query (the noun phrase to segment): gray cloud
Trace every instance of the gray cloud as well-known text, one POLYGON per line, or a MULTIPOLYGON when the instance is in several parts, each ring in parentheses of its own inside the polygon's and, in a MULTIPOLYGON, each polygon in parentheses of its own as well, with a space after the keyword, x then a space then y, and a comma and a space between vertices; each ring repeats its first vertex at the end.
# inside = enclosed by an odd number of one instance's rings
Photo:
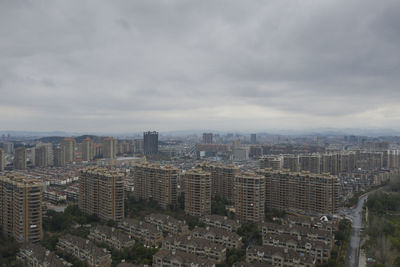
POLYGON ((163 130, 195 129, 238 130, 267 130, 271 128, 344 127, 385 127, 400 128, 396 123, 400 117, 400 110, 398 106, 400 77, 400 3, 394 0, 374 1, 357 0, 297 1, 288 0, 254 1, 100 1, 5 1, 0 2, 0 128, 19 130, 57 130, 113 132, 124 131, 139 131, 149 128, 163 130))

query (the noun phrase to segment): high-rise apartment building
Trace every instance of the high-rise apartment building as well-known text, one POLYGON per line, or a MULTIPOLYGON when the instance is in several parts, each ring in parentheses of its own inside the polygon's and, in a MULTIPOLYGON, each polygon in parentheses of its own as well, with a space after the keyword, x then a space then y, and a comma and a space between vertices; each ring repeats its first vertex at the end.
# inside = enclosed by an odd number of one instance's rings
POLYGON ((203 133, 202 138, 202 143, 205 144, 212 144, 213 142, 213 134, 211 133, 203 133))
POLYGON ((5 154, 4 150, 0 148, 0 172, 3 171, 4 171, 5 167, 5 154))
POLYGON ((45 147, 47 156, 47 165, 49 166, 53 166, 54 164, 54 155, 53 144, 49 143, 38 143, 36 146, 36 148, 43 147, 45 147))
POLYGON ((235 179, 235 203, 236 215, 239 220, 243 222, 249 221, 252 222, 259 222, 264 221, 265 211, 265 177, 261 175, 258 175, 253 172, 247 172, 238 175, 235 179))
POLYGON ((135 139, 134 142, 134 152, 137 153, 144 153, 144 140, 142 139, 135 139))
POLYGON ((20 147, 15 149, 14 162, 14 169, 22 170, 26 169, 27 164, 26 163, 26 151, 25 147, 20 147))
POLYGON ((111 170, 104 168, 99 168, 93 167, 81 171, 79 178, 79 202, 78 200, 79 207, 82 211, 88 214, 97 214, 101 219, 108 220, 121 221, 124 216, 124 174, 116 170, 111 170))
POLYGON ((63 149, 64 153, 65 162, 72 162, 74 161, 75 149, 75 139, 73 138, 64 138, 61 142, 61 148, 63 149))
POLYGON ((262 169, 267 168, 271 168, 274 170, 278 170, 282 169, 283 161, 281 157, 277 156, 262 156, 259 161, 261 170, 262 169))
POLYGON ((340 185, 337 177, 326 174, 312 174, 309 172, 294 173, 289 171, 274 171, 270 169, 258 170, 258 174, 263 175, 266 180, 266 204, 268 209, 274 209, 290 211, 302 211, 311 212, 317 214, 332 214, 336 212, 338 207, 339 191, 339 187, 340 185))
POLYGON ((190 215, 195 216, 202 216, 211 214, 211 201, 212 185, 211 176, 210 172, 203 171, 202 169, 193 169, 187 170, 184 174, 183 182, 185 197, 185 212, 190 215))
POLYGON ((250 136, 250 140, 251 144, 256 144, 257 142, 256 134, 251 134, 250 136))
POLYGON ((299 156, 300 168, 301 171, 308 171, 312 173, 317 174, 321 173, 321 166, 320 161, 321 163, 320 155, 318 154, 313 154, 309 155, 301 155, 299 156))
POLYGON ((40 182, 29 179, 22 175, 17 173, 10 173, 5 176, 0 176, 0 225, 4 234, 14 237, 19 242, 38 242, 42 237, 42 185, 40 182))
POLYGON ((59 147, 54 149, 54 166, 61 167, 65 166, 66 162, 65 161, 65 153, 62 147, 59 147))
POLYGON ((46 147, 44 146, 40 146, 35 148, 35 166, 40 167, 44 167, 48 166, 48 151, 46 147))
POLYGON ((134 165, 134 196, 138 199, 150 200, 154 200, 158 202, 162 208, 166 208, 177 205, 177 191, 178 169, 171 165, 161 166, 157 164, 142 163, 134 165))
POLYGON ((13 154, 14 152, 14 143, 10 142, 7 142, 3 143, 3 148, 6 154, 13 154))
POLYGON ((297 155, 290 154, 286 155, 283 155, 283 169, 287 169, 293 172, 299 172, 300 170, 300 163, 299 156, 297 155))
POLYGON ((211 173, 212 187, 212 197, 218 196, 223 198, 227 200, 232 203, 234 203, 234 181, 235 177, 239 172, 239 168, 234 165, 210 164, 203 164, 199 166, 206 171, 211 173))
POLYGON ((158 132, 152 131, 154 132, 147 131, 149 132, 144 132, 144 139, 143 137, 144 143, 144 153, 145 155, 149 155, 158 154, 158 132))
POLYGON ((82 160, 85 161, 91 161, 93 159, 93 155, 92 142, 90 138, 88 137, 83 140, 81 145, 82 149, 82 160))
POLYGON ((111 159, 116 157, 116 140, 112 137, 108 137, 104 139, 104 141, 103 154, 104 158, 111 158, 111 159))

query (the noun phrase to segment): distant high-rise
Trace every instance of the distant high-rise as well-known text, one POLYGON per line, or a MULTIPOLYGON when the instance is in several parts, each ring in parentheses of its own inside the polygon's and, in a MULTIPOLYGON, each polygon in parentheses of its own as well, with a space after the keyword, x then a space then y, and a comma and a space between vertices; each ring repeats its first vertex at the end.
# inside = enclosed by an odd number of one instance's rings
POLYGON ((256 138, 256 134, 251 134, 250 139, 251 144, 256 144, 257 142, 256 138))
POLYGON ((26 151, 25 147, 20 147, 16 149, 15 148, 14 163, 14 169, 22 170, 26 169, 26 151))
POLYGON ((61 148, 63 149, 65 157, 65 162, 72 162, 74 161, 75 147, 75 139, 71 138, 64 138, 61 142, 61 148))
POLYGON ((258 175, 252 172, 247 172, 239 175, 235 177, 235 203, 236 215, 239 220, 245 222, 247 221, 256 222, 264 221, 265 207, 265 177, 261 175, 258 175))
POLYGON ((105 168, 89 168, 80 172, 79 181, 79 208, 84 212, 88 214, 97 214, 101 219, 108 220, 121 221, 124 217, 124 174, 116 170, 109 170, 105 168))
POLYGON ((211 214, 211 203, 212 185, 211 176, 210 172, 203 171, 202 169, 192 169, 185 172, 183 180, 185 197, 185 212, 190 215, 195 216, 202 216, 211 214))
POLYGON ((61 167, 65 166, 66 162, 65 161, 65 153, 62 147, 61 147, 54 149, 54 166, 61 167))
POLYGON ((108 138, 104 138, 104 142, 103 153, 104 158, 111 158, 111 159, 116 157, 116 140, 112 137, 106 137, 108 138))
POLYGON ((41 167, 45 167, 48 166, 48 152, 46 147, 44 146, 40 146, 35 148, 35 166, 41 167))
POLYGON ((137 153, 143 153, 144 151, 144 140, 142 139, 135 139, 134 142, 134 152, 137 153))
POLYGON ((134 166, 134 194, 137 199, 143 199, 147 200, 151 199, 157 201, 161 207, 166 208, 172 206, 176 206, 177 202, 177 189, 178 169, 170 165, 166 166, 161 166, 156 164, 142 163, 134 166))
POLYGON ((93 155, 92 142, 90 138, 88 137, 82 141, 82 160, 85 161, 91 161, 93 159, 93 155))
POLYGON ((3 148, 5 152, 5 153, 9 154, 13 154, 14 152, 14 144, 11 142, 7 142, 3 143, 3 148))
POLYGON ((10 173, 5 176, 0 176, 0 227, 5 235, 14 237, 17 241, 22 243, 37 242, 42 238, 42 185, 40 182, 29 179, 17 173, 10 173))
POLYGON ((49 166, 53 166, 54 164, 54 155, 53 144, 49 143, 38 143, 36 146, 36 148, 43 147, 45 147, 47 156, 47 165, 49 166))
POLYGON ((315 174, 319 174, 321 171, 321 163, 320 165, 321 159, 319 154, 313 154, 311 155, 300 155, 299 159, 300 165, 300 170, 303 171, 308 171, 315 174))
POLYGON ((212 144, 213 142, 213 134, 211 133, 203 133, 202 140, 203 138, 203 144, 212 144))
POLYGON ((5 154, 4 150, 0 148, 0 172, 3 171, 4 171, 5 167, 5 154))
POLYGON ((158 154, 158 132, 152 131, 154 132, 147 131, 149 132, 144 132, 144 153, 145 155, 149 155, 158 154))

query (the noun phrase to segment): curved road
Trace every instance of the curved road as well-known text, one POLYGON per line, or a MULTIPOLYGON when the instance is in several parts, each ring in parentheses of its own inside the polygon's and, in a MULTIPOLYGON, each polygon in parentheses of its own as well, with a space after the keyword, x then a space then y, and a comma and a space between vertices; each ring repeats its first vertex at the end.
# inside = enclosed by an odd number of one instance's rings
POLYGON ((355 267, 359 266, 360 242, 360 231, 362 227, 362 210, 364 202, 367 201, 368 193, 360 198, 357 204, 354 208, 345 210, 340 213, 352 221, 352 229, 351 233, 350 240, 347 252, 344 267, 355 267))

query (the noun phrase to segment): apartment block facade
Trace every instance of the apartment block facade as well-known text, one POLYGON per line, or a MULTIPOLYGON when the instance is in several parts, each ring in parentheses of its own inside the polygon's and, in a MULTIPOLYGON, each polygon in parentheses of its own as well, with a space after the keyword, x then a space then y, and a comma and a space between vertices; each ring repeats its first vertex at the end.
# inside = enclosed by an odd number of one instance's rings
POLYGON ((202 216, 211 214, 211 200, 212 188, 211 173, 204 171, 201 169, 192 169, 185 172, 183 180, 184 189, 185 197, 185 213, 194 216, 202 216))
POLYGON ((332 214, 337 211, 339 204, 339 182, 337 177, 326 174, 313 174, 306 172, 293 173, 285 170, 281 171, 274 171, 271 169, 258 170, 259 174, 264 176, 266 180, 266 189, 265 193, 267 209, 274 209, 292 211, 304 211, 319 214, 332 214))
POLYGON ((134 176, 134 195, 136 199, 150 200, 154 200, 158 202, 161 207, 165 208, 177 205, 177 191, 178 169, 171 165, 161 166, 157 164, 142 163, 135 165, 133 170, 134 176))
POLYGON ((0 223, 2 230, 5 235, 14 237, 16 241, 21 243, 28 242, 35 243, 40 241, 43 235, 42 224, 42 185, 40 182, 29 179, 21 174, 15 173, 10 173, 5 176, 0 176, 0 223))
POLYGON ((265 212, 265 189, 266 181, 264 176, 251 172, 247 172, 239 175, 235 178, 235 203, 236 215, 238 219, 242 222, 250 221, 253 222, 259 222, 264 220, 265 212))
POLYGON ((95 214, 105 220, 121 221, 124 217, 124 174, 116 170, 110 170, 106 168, 100 168, 92 167, 80 172, 79 181, 79 198, 78 203, 81 210, 88 214, 95 214))
POLYGON ((232 203, 234 202, 234 180, 236 176, 239 172, 239 168, 234 165, 210 164, 203 164, 199 166, 204 170, 211 173, 212 187, 212 197, 218 196, 223 198, 227 200, 232 203))

